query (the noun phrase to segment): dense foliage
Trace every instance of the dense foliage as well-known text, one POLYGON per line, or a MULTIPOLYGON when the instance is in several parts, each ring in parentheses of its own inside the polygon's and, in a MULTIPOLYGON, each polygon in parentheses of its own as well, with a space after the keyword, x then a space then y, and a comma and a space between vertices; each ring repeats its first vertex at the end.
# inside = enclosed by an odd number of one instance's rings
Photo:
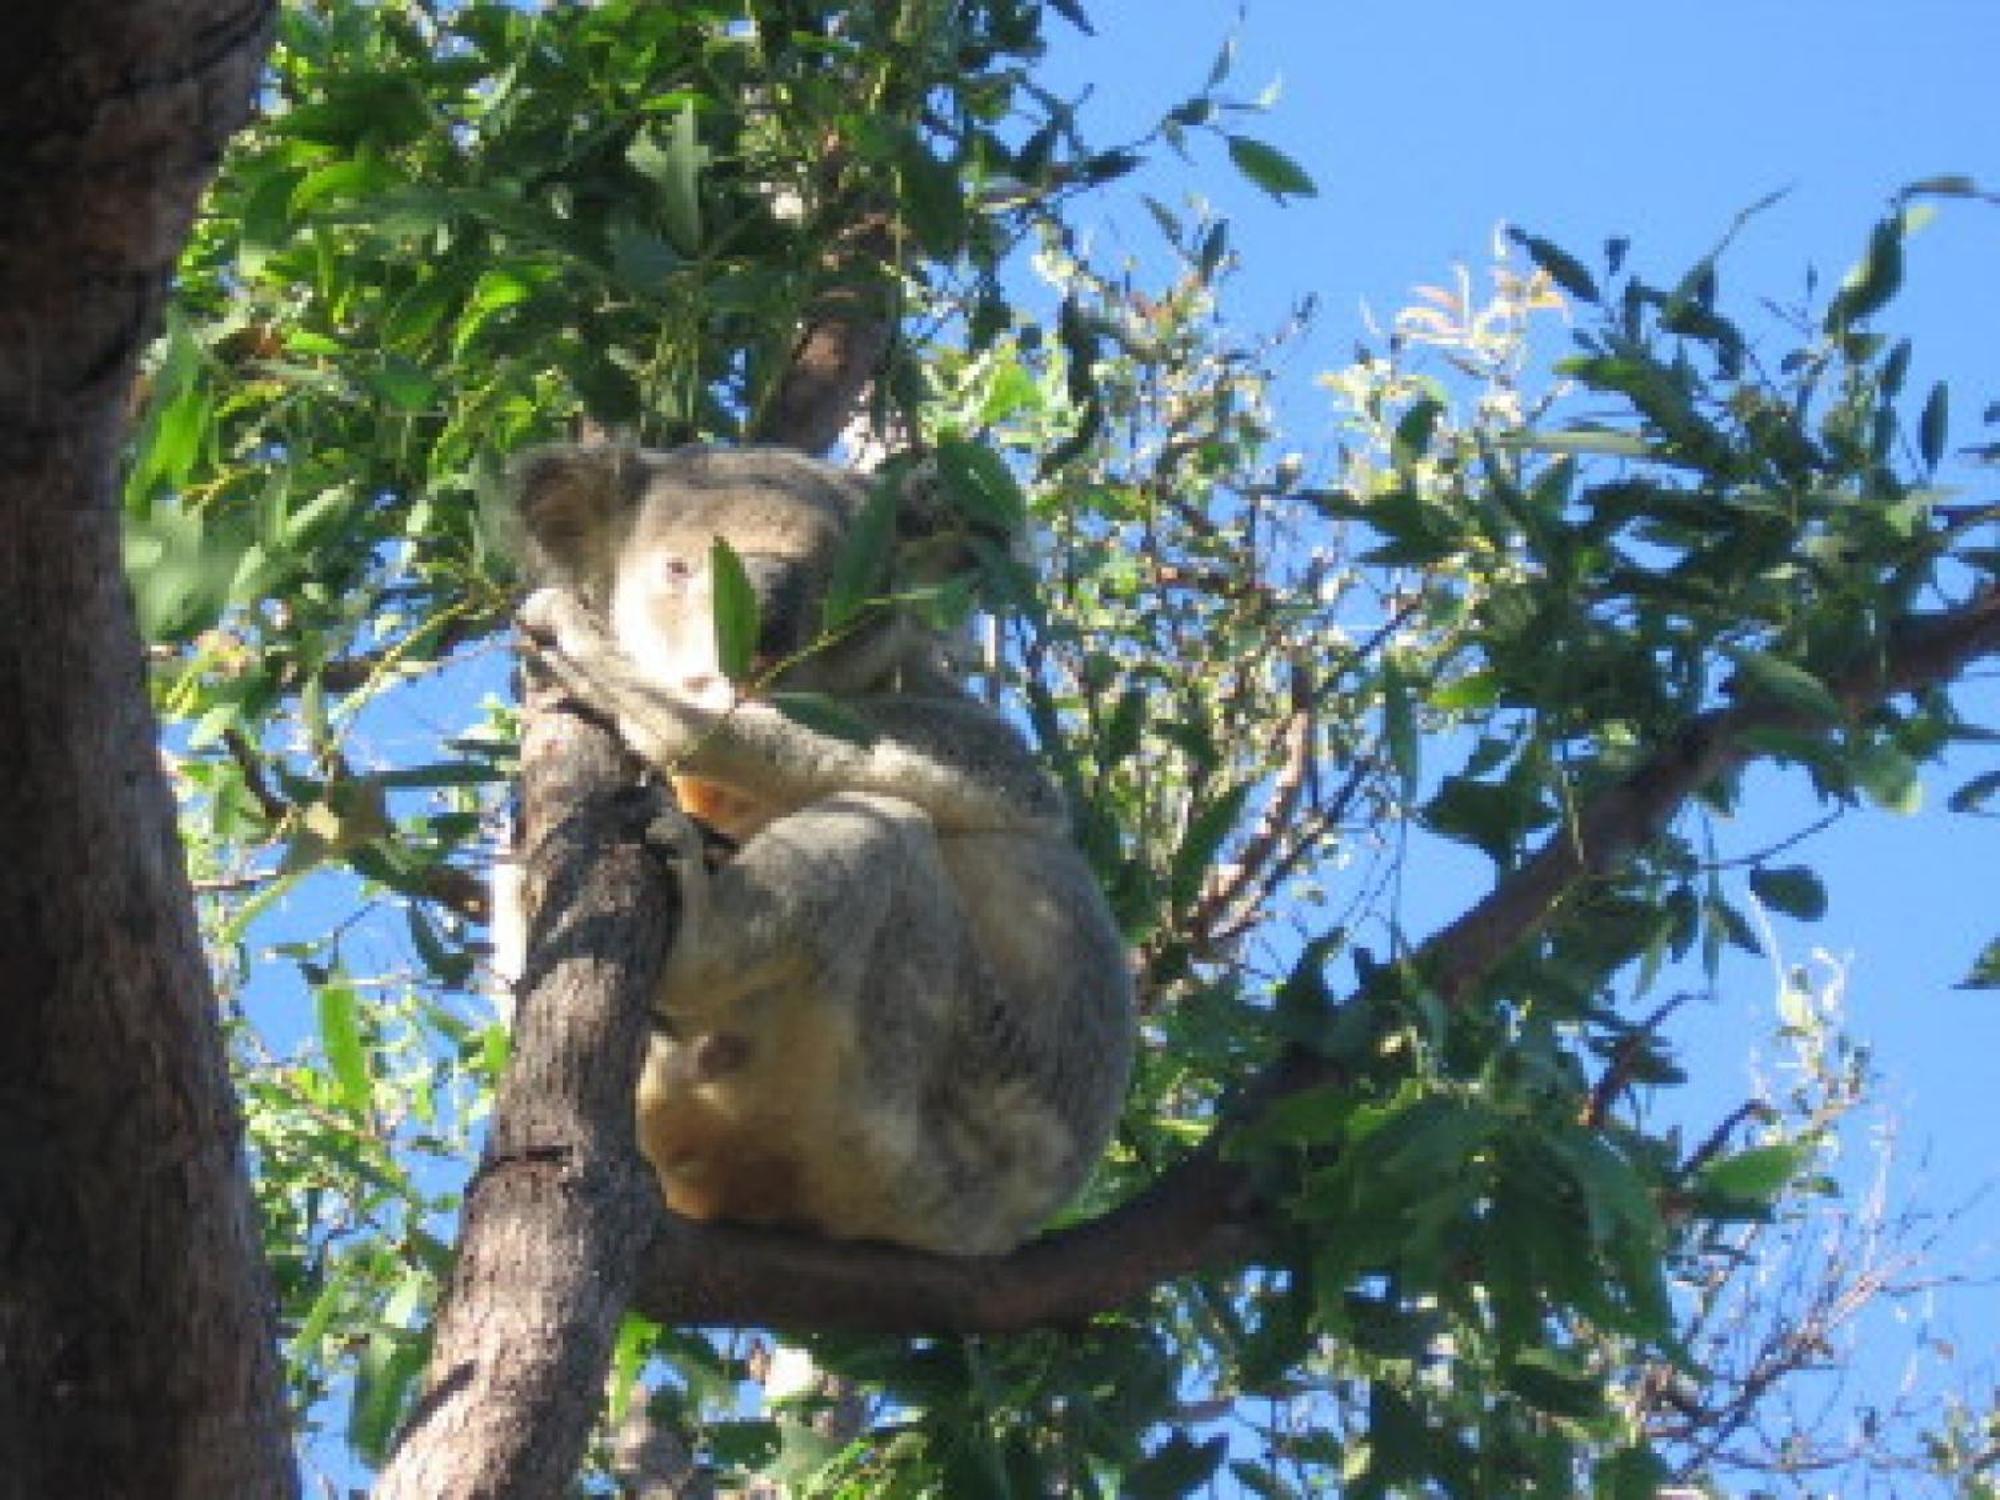
MULTIPOLYGON (((1787 1011, 1808 1084, 1689 1143, 1650 1101, 1680 1082, 1656 986, 1671 965, 1759 941, 1693 807, 1638 819, 1482 959, 1477 932, 1403 933, 1394 896, 1406 856, 1437 839, 1479 851, 1502 888, 1586 833, 1632 775, 1724 735, 1700 804, 1727 810, 1748 759, 1794 765, 1829 805, 1911 806, 1918 767, 1968 735, 1945 671, 1881 680, 1907 616, 1985 597, 1991 512, 1946 495, 1949 394, 1905 390, 1911 349, 1882 332, 1907 236, 1948 180, 1900 196, 1827 304, 1752 331, 1731 320, 1716 259, 1658 278, 1615 242, 1591 265, 1530 234, 1502 250, 1491 289, 1428 289, 1387 346, 1324 378, 1345 437, 1334 473, 1293 458, 1270 414, 1274 347, 1230 330, 1228 227, 1195 209, 1151 203, 1163 247, 1153 267, 1093 264, 1066 215, 1161 148, 1288 197, 1312 181, 1251 132, 1227 63, 1143 140, 1093 148, 1073 107, 1035 84, 1045 27, 1088 23, 1068 1, 922 0, 855 8, 816 0, 531 6, 307 0, 287 9, 262 121, 238 141, 182 267, 177 314, 152 366, 127 492, 129 551, 247 1101, 297 1407, 316 1463, 378 1463, 412 1396, 461 1184, 508 1044, 483 963, 484 867, 503 844, 513 722, 503 689, 511 564, 485 502, 510 451, 577 432, 730 441, 766 431, 799 331, 832 294, 859 298, 898 330, 854 440, 939 452, 962 505, 1031 518, 1035 565, 996 556, 939 610, 987 605, 983 671, 1055 765, 1139 961, 1147 1044, 1122 1131, 1078 1217, 1128 1198, 1219 1127, 1259 1185, 1259 1252, 1079 1327, 1002 1339, 814 1340, 814 1356, 869 1397, 860 1436, 830 1441, 795 1413, 741 1418, 737 1396, 766 1351, 759 1336, 629 1326, 611 1380, 615 1411, 644 1390, 729 1472, 760 1470, 836 1495, 1186 1494, 1226 1468, 1244 1493, 1650 1494, 1666 1474, 1700 1475, 1742 1400, 1700 1334, 1756 1223, 1794 1213, 1855 1078, 1803 983, 1787 1011)), ((1826 898, 1807 866, 1778 855, 1751 863, 1746 884, 1768 908, 1810 920, 1826 898)))

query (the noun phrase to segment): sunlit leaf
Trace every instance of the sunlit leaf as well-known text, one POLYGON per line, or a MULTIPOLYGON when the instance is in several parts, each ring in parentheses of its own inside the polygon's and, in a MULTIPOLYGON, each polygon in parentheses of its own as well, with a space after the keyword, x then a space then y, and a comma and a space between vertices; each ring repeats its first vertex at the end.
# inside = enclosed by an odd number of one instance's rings
POLYGON ((1312 178, 1291 158, 1265 142, 1243 135, 1231 135, 1226 139, 1231 160, 1243 175, 1280 202, 1289 197, 1314 197, 1318 192, 1312 178))
POLYGON ((1700 1189, 1725 1197, 1766 1203, 1781 1193, 1814 1154, 1811 1144, 1793 1141, 1755 1147, 1711 1161, 1702 1167, 1696 1179, 1700 1189))

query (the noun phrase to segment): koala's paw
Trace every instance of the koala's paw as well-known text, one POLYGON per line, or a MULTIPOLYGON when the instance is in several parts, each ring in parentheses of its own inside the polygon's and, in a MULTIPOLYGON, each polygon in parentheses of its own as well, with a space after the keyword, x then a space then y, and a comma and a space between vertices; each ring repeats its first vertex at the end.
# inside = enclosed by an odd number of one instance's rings
POLYGON ((688 870, 700 870, 704 864, 704 838, 698 825, 680 810, 666 805, 656 805, 644 831, 645 842, 652 849, 688 870))
POLYGON ((534 591, 522 603, 517 613, 517 621, 523 634, 539 646, 580 656, 597 631, 581 601, 562 588, 546 587, 534 591))

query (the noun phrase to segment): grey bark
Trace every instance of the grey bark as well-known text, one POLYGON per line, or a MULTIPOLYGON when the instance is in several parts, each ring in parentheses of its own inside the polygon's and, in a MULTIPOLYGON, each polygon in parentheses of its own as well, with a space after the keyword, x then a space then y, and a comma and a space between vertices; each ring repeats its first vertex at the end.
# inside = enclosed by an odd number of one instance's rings
POLYGON ((121 564, 117 480, 128 393, 139 354, 156 329, 170 271, 225 139, 246 116, 273 18, 270 0, 14 0, 0 17, 0 1141, 0 1497, 281 1496, 297 1490, 275 1350, 275 1323, 234 1105, 121 564))
POLYGON ((487 1154, 468 1192, 454 1274, 438 1317, 426 1393, 377 1489, 378 1500, 534 1497, 567 1494, 599 1412, 615 1334, 629 1302, 642 1250, 664 1216, 656 1187, 636 1148, 634 1110, 648 1006, 676 917, 672 881, 644 838, 646 807, 632 796, 633 769, 609 731, 535 697, 529 701, 522 750, 523 837, 530 921, 526 971, 518 987, 511 1061, 497 1101, 487 1154))

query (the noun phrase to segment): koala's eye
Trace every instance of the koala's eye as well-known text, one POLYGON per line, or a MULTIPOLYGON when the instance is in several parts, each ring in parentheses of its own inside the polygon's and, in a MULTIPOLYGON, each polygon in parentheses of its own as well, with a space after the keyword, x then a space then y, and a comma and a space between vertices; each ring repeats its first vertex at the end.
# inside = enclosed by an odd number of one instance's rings
POLYGON ((651 560, 656 583, 671 587, 683 587, 693 574, 693 567, 686 558, 670 554, 662 554, 651 560))

